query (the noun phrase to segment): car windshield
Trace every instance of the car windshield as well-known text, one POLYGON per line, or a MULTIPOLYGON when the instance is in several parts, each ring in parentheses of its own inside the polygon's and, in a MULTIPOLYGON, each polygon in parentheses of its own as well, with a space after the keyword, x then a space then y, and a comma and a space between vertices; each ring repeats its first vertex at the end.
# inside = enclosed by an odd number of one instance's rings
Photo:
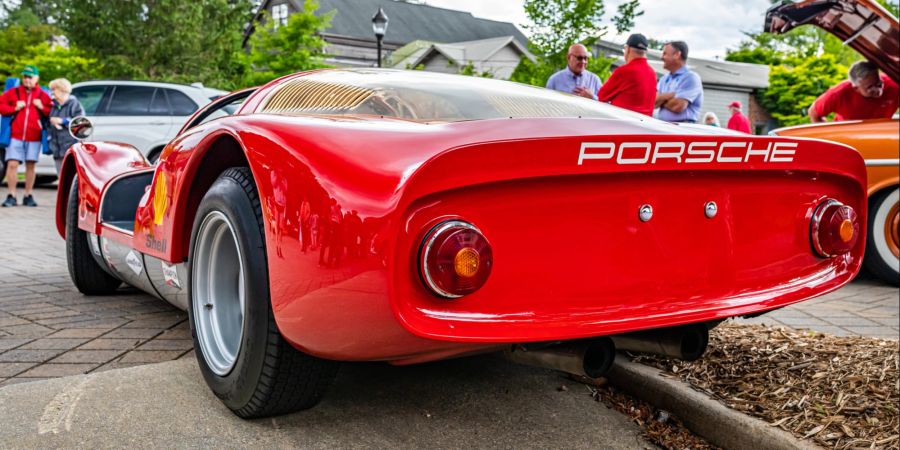
POLYGON ((566 117, 605 118, 631 120, 655 120, 647 116, 588 99, 551 90, 511 82, 485 78, 414 71, 360 69, 345 69, 316 72, 290 80, 274 91, 264 102, 260 112, 289 114, 374 115, 426 122, 444 122, 504 118, 566 117))

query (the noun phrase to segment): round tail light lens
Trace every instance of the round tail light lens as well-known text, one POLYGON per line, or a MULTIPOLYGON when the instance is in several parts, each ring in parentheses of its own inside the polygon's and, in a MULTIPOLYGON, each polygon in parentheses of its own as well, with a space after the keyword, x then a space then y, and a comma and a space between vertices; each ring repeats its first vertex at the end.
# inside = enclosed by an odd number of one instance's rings
POLYGON ((485 237, 475 226, 463 221, 448 221, 435 226, 426 236, 423 242, 419 257, 420 274, 426 286, 436 295, 446 298, 458 298, 476 291, 484 285, 490 274, 493 263, 491 246, 485 237))
POLYGON ((831 257, 849 253, 856 243, 860 233, 860 226, 856 212, 851 207, 833 199, 828 199, 819 205, 813 215, 811 223, 811 241, 816 254, 822 257, 831 257))

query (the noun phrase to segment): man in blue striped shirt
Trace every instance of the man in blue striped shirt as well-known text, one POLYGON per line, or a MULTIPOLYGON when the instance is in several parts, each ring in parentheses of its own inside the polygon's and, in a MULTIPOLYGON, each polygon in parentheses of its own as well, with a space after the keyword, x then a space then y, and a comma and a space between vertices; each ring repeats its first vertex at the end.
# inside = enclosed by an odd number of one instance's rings
POLYGON ((590 54, 585 46, 581 44, 574 44, 569 48, 567 56, 567 68, 564 69, 552 75, 547 82, 547 88, 596 100, 598 92, 602 84, 598 76, 586 69, 588 62, 590 58, 590 54))
POLYGON ((703 103, 703 89, 700 77, 694 72, 688 69, 686 63, 688 55, 688 45, 681 41, 671 41, 664 46, 662 57, 664 68, 670 72, 659 80, 657 88, 656 106, 659 110, 657 117, 662 120, 672 122, 683 122, 696 123, 699 119, 700 110, 703 103))

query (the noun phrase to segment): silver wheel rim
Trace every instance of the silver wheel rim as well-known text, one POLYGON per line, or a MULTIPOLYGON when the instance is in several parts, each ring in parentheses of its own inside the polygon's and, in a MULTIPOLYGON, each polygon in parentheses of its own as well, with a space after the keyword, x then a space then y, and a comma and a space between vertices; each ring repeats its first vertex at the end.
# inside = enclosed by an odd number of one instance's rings
POLYGON ((199 229, 192 268, 192 304, 194 321, 197 337, 201 352, 208 366, 216 375, 225 376, 233 369, 240 350, 244 327, 245 305, 245 272, 234 228, 226 216, 220 212, 214 210, 205 217, 199 229))

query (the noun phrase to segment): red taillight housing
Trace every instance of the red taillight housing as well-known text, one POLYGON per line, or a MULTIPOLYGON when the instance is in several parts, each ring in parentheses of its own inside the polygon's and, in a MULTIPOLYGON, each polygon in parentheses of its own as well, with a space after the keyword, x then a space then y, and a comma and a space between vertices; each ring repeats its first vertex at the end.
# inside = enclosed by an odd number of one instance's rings
POLYGON ((811 240, 814 251, 818 256, 825 257, 839 256, 850 252, 857 242, 860 232, 860 225, 855 211, 851 207, 833 199, 827 199, 818 206, 813 214, 811 222, 811 240))
POLYGON ((493 263, 492 247, 482 233, 474 225, 458 220, 440 223, 429 231, 424 240, 419 255, 419 266, 420 274, 425 284, 434 294, 446 298, 458 298, 476 291, 484 285, 490 275, 493 263))

